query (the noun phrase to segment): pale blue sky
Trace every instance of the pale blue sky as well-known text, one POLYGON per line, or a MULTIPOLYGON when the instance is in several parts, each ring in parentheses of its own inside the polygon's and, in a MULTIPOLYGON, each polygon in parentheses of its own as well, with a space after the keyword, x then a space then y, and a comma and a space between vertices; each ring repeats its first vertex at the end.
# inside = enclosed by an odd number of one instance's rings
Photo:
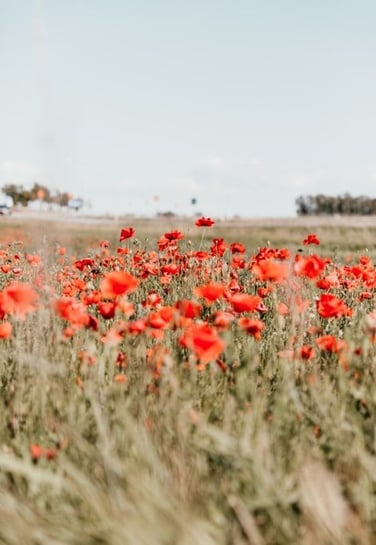
POLYGON ((321 192, 376 195, 376 4, 375 0, 135 0, 38 0, 0 0, 0 184, 11 181, 26 183, 36 180, 90 199, 95 212, 138 213, 172 210, 183 213, 199 211, 207 215, 281 216, 294 215, 296 195, 321 192), (195 210, 189 202, 192 197, 199 199, 195 210))

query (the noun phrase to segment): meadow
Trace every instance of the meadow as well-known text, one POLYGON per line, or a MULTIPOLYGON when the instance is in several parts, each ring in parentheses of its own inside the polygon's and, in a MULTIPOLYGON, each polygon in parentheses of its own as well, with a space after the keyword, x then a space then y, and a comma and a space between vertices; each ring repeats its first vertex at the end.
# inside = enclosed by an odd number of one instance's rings
POLYGON ((199 221, 191 218, 144 220, 133 218, 93 223, 36 220, 16 217, 0 219, 0 543, 11 545, 247 545, 376 544, 376 372, 375 244, 376 226, 311 220, 291 222, 199 221))

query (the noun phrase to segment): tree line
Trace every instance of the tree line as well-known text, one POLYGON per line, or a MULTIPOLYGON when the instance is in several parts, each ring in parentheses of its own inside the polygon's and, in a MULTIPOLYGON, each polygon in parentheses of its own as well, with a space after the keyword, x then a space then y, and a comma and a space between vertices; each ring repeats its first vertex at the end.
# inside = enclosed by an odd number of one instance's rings
POLYGON ((56 190, 52 191, 45 186, 35 182, 31 189, 26 189, 23 185, 11 184, 7 184, 2 187, 2 192, 6 195, 12 198, 15 205, 27 206, 30 201, 40 200, 41 201, 50 204, 54 204, 62 207, 67 206, 71 196, 69 193, 56 190))
POLYGON ((335 196, 330 196, 322 194, 303 196, 299 196, 296 200, 296 211, 299 216, 310 215, 376 215, 376 198, 372 198, 367 196, 352 196, 348 193, 335 196))

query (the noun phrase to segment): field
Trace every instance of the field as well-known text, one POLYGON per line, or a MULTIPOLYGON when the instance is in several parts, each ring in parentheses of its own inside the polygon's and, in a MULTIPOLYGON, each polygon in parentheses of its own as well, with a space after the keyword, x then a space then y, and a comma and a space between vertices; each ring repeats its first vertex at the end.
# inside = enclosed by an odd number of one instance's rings
POLYGON ((316 218, 278 221, 216 221, 211 227, 207 217, 197 226, 194 219, 136 219, 84 221, 25 218, 17 215, 0 220, 0 543, 10 545, 272 545, 376 544, 376 310, 374 302, 376 283, 376 226, 373 221, 316 218))

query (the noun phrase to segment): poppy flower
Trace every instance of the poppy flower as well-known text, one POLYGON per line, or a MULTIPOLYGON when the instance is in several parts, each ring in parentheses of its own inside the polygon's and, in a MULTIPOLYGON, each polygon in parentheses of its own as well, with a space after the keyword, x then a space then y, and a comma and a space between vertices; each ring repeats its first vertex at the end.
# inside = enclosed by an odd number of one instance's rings
POLYGON ((104 319, 112 319, 115 315, 116 308, 116 304, 113 302, 102 302, 98 304, 98 308, 99 312, 104 319))
POLYGON ((245 252, 245 247, 242 243, 238 242, 236 242, 230 244, 230 250, 232 254, 237 254, 235 253, 244 254, 245 252))
POLYGON ((200 218, 196 220, 195 225, 199 227, 211 227, 216 222, 209 217, 200 217, 200 218))
POLYGON ((210 249, 211 253, 211 255, 216 256, 223 256, 226 250, 226 246, 223 238, 213 238, 212 244, 210 249))
POLYGON ((168 306, 162 306, 156 311, 150 313, 147 322, 150 327, 157 329, 163 329, 167 328, 173 319, 175 315, 175 308, 168 306))
POLYGON ((55 310, 58 315, 64 319, 70 322, 70 324, 76 328, 80 328, 84 326, 88 326, 90 322, 90 318, 85 309, 84 305, 75 299, 71 297, 64 297, 55 301, 55 310))
POLYGON ((318 301, 316 302, 317 310, 320 316, 324 318, 329 318, 333 317, 337 318, 343 316, 347 316, 351 315, 352 311, 351 309, 347 307, 343 300, 339 299, 333 295, 325 293, 321 295, 318 301))
POLYGON ((194 293, 197 297, 205 299, 206 302, 210 304, 219 299, 225 294, 226 288, 223 284, 215 283, 211 283, 205 285, 199 286, 194 289, 194 293))
POLYGON ((4 289, 1 296, 0 301, 1 312, 7 314, 15 315, 21 319, 25 318, 26 314, 34 311, 37 309, 38 295, 31 285, 25 283, 13 282, 4 289))
POLYGON ((169 263, 171 264, 164 265, 161 267, 161 271, 163 274, 174 275, 179 274, 180 270, 180 268, 177 264, 173 263, 169 263))
POLYGON ((260 296, 256 295, 252 295, 243 293, 237 293, 231 296, 229 300, 235 312, 241 313, 242 312, 255 312, 262 303, 262 300, 260 296))
POLYGON ((128 327, 128 331, 133 335, 137 335, 145 331, 147 326, 145 319, 140 318, 129 322, 128 327))
POLYGON ((315 355, 315 351, 313 347, 308 345, 303 345, 300 349, 300 357, 304 360, 308 360, 312 359, 315 355))
POLYGON ((319 239, 318 239, 316 234, 312 233, 310 234, 308 234, 306 238, 303 241, 303 245, 311 245, 309 244, 319 245, 320 243, 319 239))
POLYGON ((89 267, 94 265, 94 261, 95 262, 93 258, 84 258, 74 262, 74 267, 81 271, 83 271, 85 267, 89 267))
POLYGON ((175 308, 177 309, 181 316, 192 319, 201 315, 202 311, 202 306, 198 303, 196 303, 190 300, 184 299, 186 300, 180 300, 175 303, 175 308))
POLYGON ((155 307, 160 303, 162 299, 160 295, 156 292, 150 292, 147 297, 145 301, 141 302, 144 307, 155 307))
POLYGON ((201 324, 192 324, 191 326, 187 327, 183 335, 180 340, 181 345, 188 348, 193 351, 202 364, 218 359, 218 358, 225 348, 225 343, 218 335, 215 329, 205 322, 201 324))
POLYGON ((264 328, 265 328, 265 324, 262 320, 254 319, 246 317, 241 317, 238 322, 240 328, 247 332, 249 334, 253 336, 258 340, 262 339, 261 338, 261 334, 264 328))
POLYGON ((256 263, 252 266, 252 270, 256 277, 260 280, 265 281, 269 281, 280 282, 285 279, 288 273, 288 268, 287 264, 276 261, 272 259, 262 260, 256 263))
POLYGON ((176 240, 180 240, 184 238, 184 235, 178 230, 173 230, 175 231, 168 232, 164 234, 164 236, 167 240, 171 241, 176 240))
POLYGON ((315 255, 305 256, 301 255, 297 255, 295 260, 294 267, 294 271, 297 276, 303 276, 307 277, 311 279, 318 277, 324 270, 329 260, 324 260, 315 255))
POLYGON ((112 271, 104 276, 102 280, 100 285, 100 289, 103 298, 107 298, 112 299, 130 292, 135 290, 140 282, 129 273, 125 271, 112 271))
POLYGON ((344 347, 345 343, 345 341, 338 339, 333 335, 325 335, 316 338, 316 343, 320 350, 331 352, 335 353, 339 351, 344 347))
POLYGON ((135 231, 133 227, 126 227, 121 229, 119 241, 122 242, 122 241, 133 237, 135 233, 135 231))
POLYGON ((33 461, 35 461, 42 457, 44 454, 44 448, 37 444, 33 444, 31 445, 30 446, 30 454, 33 461))
POLYGON ((213 322, 216 327, 221 329, 225 329, 234 321, 235 317, 233 313, 225 311, 217 311, 214 315, 214 322, 213 322))
POLYGON ((12 332, 12 325, 8 322, 6 321, 0 324, 0 339, 6 339, 10 337, 12 332))

